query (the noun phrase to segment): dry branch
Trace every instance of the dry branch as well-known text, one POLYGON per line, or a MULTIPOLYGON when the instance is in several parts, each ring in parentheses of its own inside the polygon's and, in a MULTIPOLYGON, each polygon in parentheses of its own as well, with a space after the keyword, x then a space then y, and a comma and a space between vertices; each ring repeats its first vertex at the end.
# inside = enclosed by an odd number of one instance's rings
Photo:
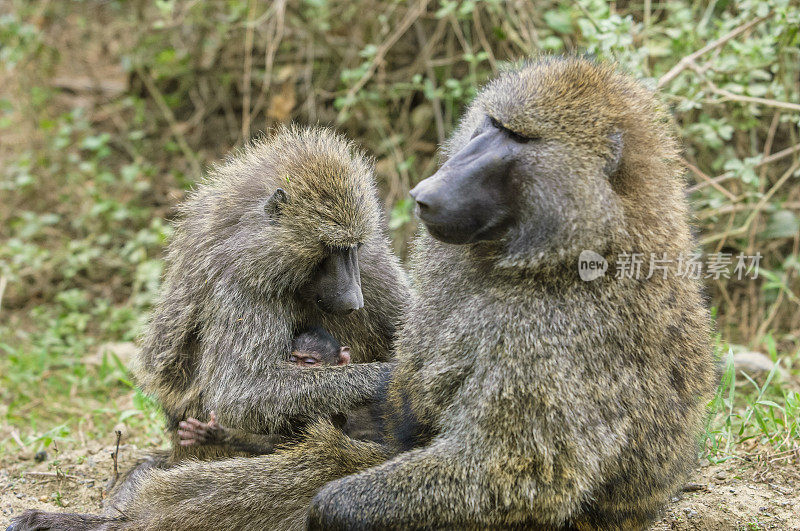
POLYGON ((681 158, 681 161, 691 172, 728 197, 731 201, 735 202, 739 199, 735 195, 720 185, 694 165, 689 162, 685 159, 681 158))
POLYGON ((26 476, 38 477, 49 478, 59 480, 68 479, 66 480, 77 481, 75 482, 82 480, 79 476, 64 474, 60 472, 45 472, 25 471, 23 474, 26 476))
MULTIPOLYGON (((800 151, 800 143, 778 152, 763 159, 754 165, 754 168, 758 168, 784 158, 792 154, 800 151)), ((716 184, 736 176, 734 172, 727 172, 703 182, 687 188, 687 192, 690 193, 697 191, 707 186, 716 184)))
POLYGON ((172 111, 166 102, 164 97, 158 89, 149 75, 140 67, 136 69, 138 75, 145 85, 148 91, 155 101, 165 119, 170 127, 171 132, 183 154, 187 159, 191 167, 195 177, 199 177, 202 171, 201 166, 195 154, 188 145, 185 136, 182 132, 172 111))
POLYGON ((800 104, 797 104, 770 99, 735 94, 729 91, 720 88, 715 85, 711 84, 710 88, 713 92, 730 100, 745 103, 749 103, 765 105, 780 108, 787 109, 800 112, 800 104))
POLYGON ((339 121, 343 118, 345 112, 357 92, 362 89, 374 73, 378 66, 383 60, 386 54, 389 50, 411 26, 427 9, 428 0, 420 0, 413 8, 409 10, 394 32, 385 40, 377 50, 367 70, 355 84, 349 90, 345 98, 345 104, 342 110, 339 114, 339 121))
POLYGON ((253 54, 254 24, 255 10, 256 4, 255 0, 249 0, 248 5, 248 9, 245 40, 245 56, 243 77, 242 84, 243 93, 242 126, 242 141, 246 143, 250 135, 251 107, 251 75, 253 54))
POLYGON ((755 218, 775 193, 792 175, 800 166, 800 160, 796 160, 791 166, 778 180, 775 184, 760 200, 754 208, 752 213, 747 218, 742 226, 717 234, 705 238, 701 240, 701 244, 704 245, 731 236, 736 236, 742 234, 747 231, 755 218))
POLYGON ((755 19, 736 28, 722 37, 708 44, 702 48, 680 60, 676 65, 659 79, 657 87, 661 88, 676 77, 692 63, 707 52, 722 46, 727 42, 774 15, 772 11, 766 15, 755 19))

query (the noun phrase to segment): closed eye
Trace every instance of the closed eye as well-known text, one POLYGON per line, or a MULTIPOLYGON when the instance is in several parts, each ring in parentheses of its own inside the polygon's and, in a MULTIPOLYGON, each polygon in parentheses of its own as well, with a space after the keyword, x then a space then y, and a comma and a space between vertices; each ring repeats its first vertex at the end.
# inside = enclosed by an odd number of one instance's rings
POLYGON ((507 135, 513 140, 519 143, 527 143, 533 141, 540 140, 540 137, 527 136, 514 131, 506 127, 499 121, 493 117, 489 117, 490 122, 492 126, 502 131, 507 135))

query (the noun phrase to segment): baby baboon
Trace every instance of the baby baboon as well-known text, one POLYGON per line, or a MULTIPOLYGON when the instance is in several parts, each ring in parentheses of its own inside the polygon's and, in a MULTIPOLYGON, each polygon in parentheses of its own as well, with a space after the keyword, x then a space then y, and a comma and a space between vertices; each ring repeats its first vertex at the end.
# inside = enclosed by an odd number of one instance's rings
POLYGON ((325 366, 346 365, 350 363, 350 347, 341 345, 330 333, 320 327, 314 327, 301 333, 293 339, 289 362, 305 368, 325 366))
POLYGON ((676 258, 693 250, 675 141, 664 109, 655 96, 630 77, 584 58, 552 58, 525 64, 496 78, 479 93, 445 150, 447 159, 439 171, 412 191, 427 229, 415 246, 412 271, 418 295, 397 338, 398 365, 391 377, 387 396, 392 458, 382 463, 387 448, 348 439, 328 425, 313 425, 310 436, 296 447, 267 456, 186 465, 149 474, 134 500, 111 528, 131 529, 203 527, 293 529, 303 526, 303 509, 313 495, 306 525, 312 529, 392 529, 417 528, 642 529, 682 484, 696 457, 698 438, 713 380, 709 317, 699 282, 678 273, 676 258), (611 267, 605 276, 584 282, 578 274, 578 258, 587 249, 611 261, 632 252, 657 255, 667 274, 635 276, 611 267))
MULTIPOLYGON (((233 451, 255 455, 261 455, 273 452, 276 445, 292 434, 260 434, 223 426, 217 421, 215 412, 211 411, 208 423, 190 417, 180 422, 177 430, 181 446, 202 445, 216 445, 228 447, 233 451)), ((350 363, 350 348, 343 346, 331 335, 321 327, 314 327, 299 334, 292 341, 291 353, 288 362, 304 368, 327 366, 345 365, 350 363)), ((292 432, 298 432, 303 427, 292 425, 292 432)), ((344 424, 344 419, 336 419, 340 424, 344 424)))

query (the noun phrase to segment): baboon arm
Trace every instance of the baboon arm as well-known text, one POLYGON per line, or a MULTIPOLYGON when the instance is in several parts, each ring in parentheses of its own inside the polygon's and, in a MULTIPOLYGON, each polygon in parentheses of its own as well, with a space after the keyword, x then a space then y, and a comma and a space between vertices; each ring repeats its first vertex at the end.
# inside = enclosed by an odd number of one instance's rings
POLYGON ((308 518, 308 529, 317 530, 431 528, 458 528, 466 522, 477 522, 490 507, 488 492, 482 492, 477 486, 486 484, 487 477, 483 471, 475 465, 463 449, 441 440, 423 449, 412 450, 369 470, 328 483, 317 494, 311 502, 308 518))
MULTIPOLYGON (((312 501, 309 512, 309 529, 396 529, 424 527, 429 528, 463 528, 477 525, 483 527, 532 525, 536 528, 564 525, 568 517, 584 502, 595 485, 584 464, 594 465, 576 461, 565 465, 569 470, 542 469, 547 456, 512 453, 493 441, 435 440, 430 446, 404 453, 385 463, 356 475, 333 481, 322 488, 312 501), (537 521, 529 521, 533 514, 537 521)), ((559 452, 554 447, 549 452, 559 452)))
POLYGON ((221 423, 254 432, 274 432, 286 427, 285 423, 293 418, 312 419, 349 411, 357 407, 377 400, 382 394, 389 376, 394 367, 395 363, 379 362, 310 369, 295 367, 281 361, 278 367, 272 367, 264 374, 247 374, 243 377, 243 371, 237 371, 236 365, 219 366, 205 397, 207 409, 216 411, 221 423), (237 397, 231 401, 232 392, 237 397))
POLYGON ((275 446, 283 440, 279 434, 262 434, 249 432, 237 429, 227 428, 224 437, 223 443, 236 451, 256 455, 264 455, 274 452, 275 446))
POLYGON ((172 287, 162 295, 159 305, 151 317, 147 333, 143 338, 140 352, 134 360, 132 368, 140 386, 147 392, 162 395, 169 395, 184 392, 190 381, 195 368, 194 350, 196 346, 197 309, 189 294, 185 293, 185 289, 172 287))

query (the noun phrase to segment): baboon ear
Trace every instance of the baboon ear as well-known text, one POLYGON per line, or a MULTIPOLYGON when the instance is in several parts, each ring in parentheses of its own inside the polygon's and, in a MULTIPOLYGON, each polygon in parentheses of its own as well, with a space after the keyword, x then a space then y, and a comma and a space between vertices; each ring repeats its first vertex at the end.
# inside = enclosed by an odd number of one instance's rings
POLYGON ((277 224, 280 216, 282 207, 288 200, 288 195, 282 188, 278 188, 266 202, 264 206, 264 210, 268 218, 271 225, 277 224))
POLYGON ((622 158, 623 144, 622 131, 614 131, 609 135, 610 151, 604 170, 607 176, 610 177, 614 175, 617 171, 622 158))

